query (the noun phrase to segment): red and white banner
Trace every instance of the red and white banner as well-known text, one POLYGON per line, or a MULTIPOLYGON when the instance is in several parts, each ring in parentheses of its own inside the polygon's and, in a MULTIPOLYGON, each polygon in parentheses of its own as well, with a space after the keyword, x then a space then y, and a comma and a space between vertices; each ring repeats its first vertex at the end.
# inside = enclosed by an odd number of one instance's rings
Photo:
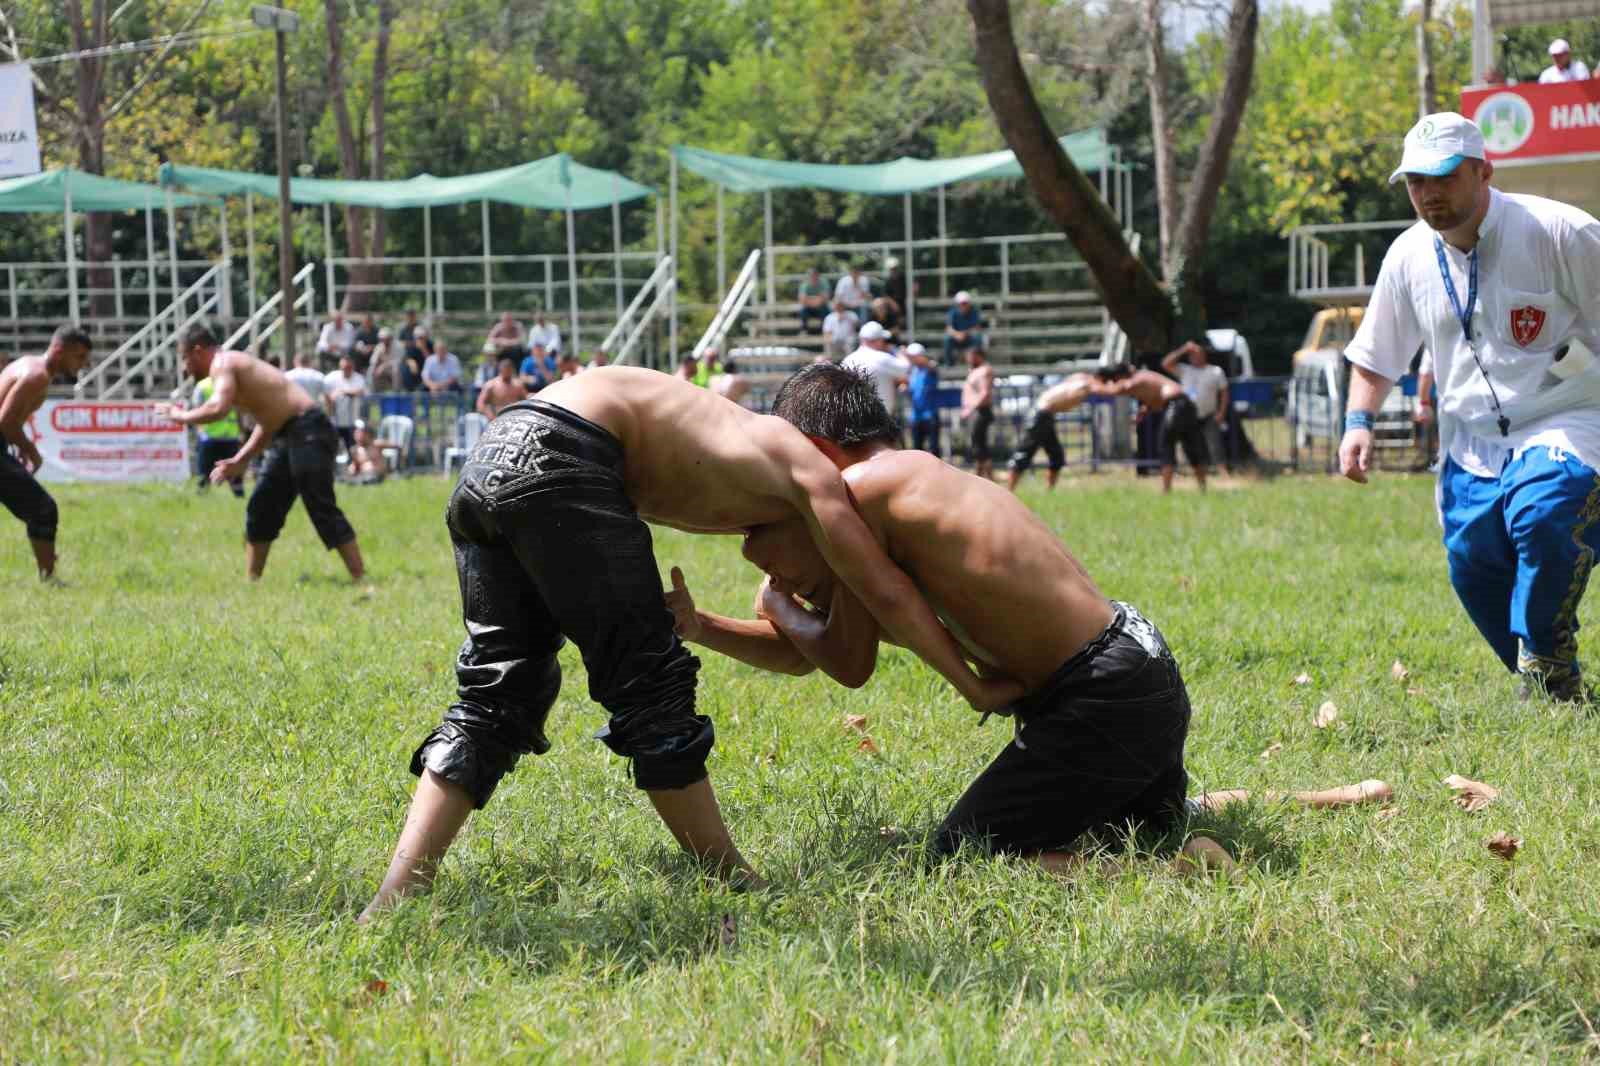
POLYGON ((25 425, 24 430, 39 450, 45 463, 37 475, 41 481, 92 481, 183 480, 191 475, 187 429, 158 415, 155 402, 91 402, 47 400, 25 425))
POLYGON ((1581 81, 1468 89, 1462 91, 1462 114, 1472 119, 1483 131, 1487 156, 1492 161, 1548 161, 1556 159, 1600 158, 1600 78, 1581 81))

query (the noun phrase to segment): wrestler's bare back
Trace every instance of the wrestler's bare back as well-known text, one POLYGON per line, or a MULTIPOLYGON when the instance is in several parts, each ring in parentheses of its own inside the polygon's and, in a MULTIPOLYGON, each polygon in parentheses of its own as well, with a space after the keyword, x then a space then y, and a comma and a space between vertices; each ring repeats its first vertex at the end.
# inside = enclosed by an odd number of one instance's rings
POLYGON ((21 422, 25 422, 42 404, 47 395, 50 376, 44 356, 29 356, 16 359, 0 372, 0 410, 4 410, 8 403, 18 404, 11 413, 21 422))
POLYGON ((1110 394, 1110 390, 1101 387, 1095 375, 1091 373, 1075 373, 1040 394, 1035 405, 1036 410, 1054 413, 1065 413, 1078 407, 1091 395, 1098 393, 1110 394))
POLYGON ((536 399, 558 405, 606 429, 623 443, 626 492, 641 515, 651 521, 692 532, 736 532, 795 516, 795 469, 827 462, 791 425, 774 417, 755 414, 715 394, 675 377, 642 368, 605 366, 556 382, 541 391, 536 399))
POLYGON ((231 375, 233 379, 233 405, 249 413, 269 435, 274 434, 289 420, 316 406, 309 395, 277 369, 243 352, 231 351, 217 351, 211 364, 210 375, 215 384, 221 375, 231 375))
POLYGON ((1162 374, 1147 370, 1137 370, 1116 387, 1119 394, 1131 396, 1144 406, 1154 411, 1161 411, 1173 399, 1183 392, 1182 385, 1162 374))

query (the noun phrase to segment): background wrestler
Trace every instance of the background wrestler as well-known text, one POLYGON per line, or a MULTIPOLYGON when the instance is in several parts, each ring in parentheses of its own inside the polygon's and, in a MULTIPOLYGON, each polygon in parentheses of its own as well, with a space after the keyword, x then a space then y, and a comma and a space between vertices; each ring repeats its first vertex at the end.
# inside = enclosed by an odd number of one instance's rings
POLYGON ((501 354, 498 359, 498 374, 480 389, 476 410, 492 421, 501 410, 514 403, 527 399, 529 394, 526 387, 518 377, 516 360, 510 355, 501 354))
POLYGON ((855 512, 836 468, 792 426, 772 416, 757 415, 676 377, 636 368, 605 366, 549 386, 537 398, 501 411, 469 456, 447 511, 469 633, 457 659, 458 699, 412 758, 418 785, 388 873, 362 919, 427 881, 472 810, 482 806, 522 754, 549 750, 543 724, 561 688, 556 651, 569 636, 582 652, 591 697, 610 713, 602 738, 613 751, 632 760, 632 775, 681 846, 733 880, 755 877, 724 824, 704 765, 715 736, 710 720, 694 712, 696 661, 673 632, 645 519, 693 532, 735 532, 797 516, 834 574, 856 594, 868 615, 934 666, 978 708, 996 709, 1022 693, 1015 682, 979 679, 907 577, 888 558, 855 512))
POLYGON ((1118 368, 1108 368, 1093 372, 1075 373, 1041 393, 1035 402, 1035 415, 1027 433, 1010 459, 1008 471, 1008 488, 1014 491, 1021 477, 1031 466, 1035 453, 1042 448, 1047 456, 1047 486, 1053 490, 1065 463, 1065 457, 1056 431, 1055 416, 1075 409, 1092 395, 1116 395, 1111 382, 1127 376, 1128 369, 1125 365, 1118 368))
POLYGON ((277 369, 241 351, 219 350, 214 336, 206 326, 196 324, 186 329, 178 345, 185 371, 197 381, 210 377, 214 387, 211 400, 190 410, 162 404, 162 414, 183 425, 202 425, 217 421, 236 407, 251 415, 256 424, 245 444, 233 457, 217 464, 210 473, 213 485, 241 477, 252 459, 265 448, 268 452, 246 509, 246 557, 248 578, 260 579, 271 548, 297 496, 301 499, 314 526, 325 546, 338 552, 353 580, 361 580, 365 568, 353 528, 337 505, 334 488, 338 436, 324 411, 306 392, 277 369))
POLYGON ((1161 418, 1161 476, 1164 493, 1171 491, 1178 447, 1180 442, 1201 490, 1205 490, 1208 456, 1203 431, 1195 405, 1177 381, 1157 372, 1141 369, 1124 376, 1116 387, 1114 394, 1132 396, 1144 407, 1147 415, 1161 418))
POLYGON ((68 324, 56 328, 45 355, 19 358, 0 371, 0 431, 5 443, 0 445, 0 501, 24 524, 41 580, 52 580, 57 559, 55 544, 59 519, 57 504, 35 477, 44 462, 36 446, 23 430, 28 420, 44 403, 52 377, 63 373, 77 375, 87 363, 92 345, 87 332, 68 324))

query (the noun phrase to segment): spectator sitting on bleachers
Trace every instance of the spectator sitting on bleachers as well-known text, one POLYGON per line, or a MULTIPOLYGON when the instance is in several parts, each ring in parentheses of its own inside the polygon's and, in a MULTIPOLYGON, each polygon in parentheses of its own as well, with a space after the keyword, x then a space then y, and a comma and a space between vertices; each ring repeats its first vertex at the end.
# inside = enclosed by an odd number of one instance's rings
POLYGON ((378 331, 378 339, 372 350, 371 357, 366 373, 371 391, 375 393, 386 393, 400 391, 402 387, 401 363, 394 338, 394 331, 387 326, 378 331))
POLYGON ((892 257, 885 262, 888 272, 883 289, 883 294, 894 302, 902 321, 906 319, 910 306, 909 300, 915 295, 915 286, 909 286, 907 277, 899 259, 892 257))
POLYGON ((872 296, 870 281, 863 274, 863 264, 853 263, 848 266, 848 272, 838 280, 834 292, 835 307, 842 301, 846 308, 856 313, 859 320, 872 296))
POLYGON ((502 313, 501 317, 491 329, 487 337, 486 350, 491 350, 498 354, 507 354, 519 361, 525 353, 525 346, 527 335, 522 325, 514 319, 511 313, 507 311, 502 313))
POLYGON ((602 348, 595 351, 585 369, 591 369, 608 365, 609 361, 608 353, 602 348))
POLYGON ((442 338, 434 345, 432 353, 424 361, 421 373, 423 385, 431 393, 439 393, 447 391, 460 391, 462 387, 461 381, 462 371, 459 359, 448 351, 447 347, 442 338))
POLYGON ((541 347, 553 355, 560 352, 562 347, 562 338, 558 326, 552 321, 548 321, 545 314, 541 309, 534 313, 533 324, 528 333, 528 345, 541 347))
POLYGON ((325 359, 335 360, 352 351, 356 340, 356 331, 354 325, 346 321, 344 311, 336 309, 333 313, 331 319, 322 327, 316 347, 317 354, 325 359))
POLYGON ((428 357, 433 354, 434 347, 427 328, 419 325, 414 325, 410 327, 402 326, 402 335, 408 327, 413 330, 411 337, 405 340, 401 365, 402 388, 406 391, 418 391, 424 387, 422 372, 428 357))
POLYGON ((408 343, 412 340, 415 333, 418 328, 417 313, 415 309, 407 309, 404 313, 404 321, 398 332, 398 338, 403 343, 408 343))
POLYGON ((566 378, 573 377, 582 371, 583 367, 576 355, 571 353, 567 353, 560 356, 558 362, 559 378, 566 378))
POLYGON ((969 292, 964 290, 956 293, 953 306, 948 311, 944 342, 944 365, 954 365, 956 352, 976 347, 982 350, 986 348, 985 339, 979 328, 982 324, 981 314, 975 306, 969 292))
POLYGON ((824 354, 833 361, 838 361, 853 351, 856 345, 860 318, 841 300, 834 300, 834 309, 824 320, 822 332, 824 339, 824 354))
POLYGON ((527 390, 534 394, 547 385, 559 379, 559 360, 539 343, 534 343, 529 354, 522 360, 519 370, 520 379, 527 390))
POLYGON ((871 304, 870 320, 877 322, 890 332, 891 341, 897 341, 903 318, 900 307, 890 296, 884 295, 875 298, 871 304))
POLYGON ((808 270, 806 279, 798 286, 799 322, 802 331, 814 335, 821 333, 822 325, 829 313, 828 288, 825 282, 821 280, 819 272, 815 266, 808 270), (812 322, 816 322, 816 328, 812 329, 812 322))
POLYGON ((475 409, 487 419, 492 421, 503 408, 526 399, 530 393, 517 375, 515 358, 510 353, 502 353, 497 358, 497 373, 480 389, 475 409))
POLYGON ((354 359, 356 368, 359 372, 366 373, 370 365, 372 353, 378 342, 379 336, 379 328, 372 313, 368 312, 363 315, 361 324, 357 330, 351 352, 354 359))

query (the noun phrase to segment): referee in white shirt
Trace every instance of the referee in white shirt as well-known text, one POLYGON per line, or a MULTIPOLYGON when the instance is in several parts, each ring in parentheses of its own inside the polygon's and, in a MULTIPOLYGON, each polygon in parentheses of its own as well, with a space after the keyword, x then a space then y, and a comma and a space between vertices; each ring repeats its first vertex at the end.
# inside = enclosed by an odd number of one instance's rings
POLYGON ((1397 238, 1386 254, 1369 307, 1346 354, 1353 366, 1340 462, 1344 476, 1365 483, 1371 463, 1375 412, 1420 345, 1432 354, 1437 384, 1441 461, 1437 495, 1452 585, 1472 620, 1507 668, 1524 676, 1524 693, 1541 690, 1562 701, 1585 698, 1577 656, 1577 611, 1600 545, 1600 371, 1590 353, 1600 349, 1600 220, 1564 203, 1492 190, 1480 130, 1457 113, 1424 117, 1406 136, 1402 159, 1390 182, 1404 179, 1420 221, 1397 238))

